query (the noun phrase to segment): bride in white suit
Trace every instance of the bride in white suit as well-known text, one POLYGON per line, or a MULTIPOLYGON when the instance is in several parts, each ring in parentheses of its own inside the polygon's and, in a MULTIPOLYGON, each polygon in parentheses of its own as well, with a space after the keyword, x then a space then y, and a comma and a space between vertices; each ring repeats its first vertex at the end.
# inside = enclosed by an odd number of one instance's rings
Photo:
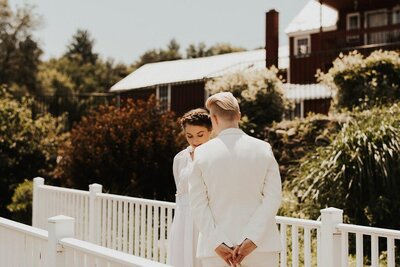
POLYGON ((188 178, 192 170, 193 157, 194 149, 209 140, 211 132, 211 121, 208 112, 203 109, 196 109, 188 112, 181 118, 180 123, 189 146, 177 154, 174 159, 173 166, 173 173, 177 190, 176 197, 176 205, 175 214, 168 240, 168 249, 167 264, 176 267, 201 267, 200 261, 196 259, 196 252, 198 235, 198 231, 195 229, 189 206, 188 185, 188 178))

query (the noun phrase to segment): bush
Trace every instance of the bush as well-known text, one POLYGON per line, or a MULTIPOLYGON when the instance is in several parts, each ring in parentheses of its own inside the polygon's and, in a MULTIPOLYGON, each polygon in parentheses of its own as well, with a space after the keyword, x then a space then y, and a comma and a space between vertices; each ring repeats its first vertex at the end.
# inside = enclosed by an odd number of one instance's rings
POLYGON ((356 51, 350 53, 346 56, 342 55, 333 62, 333 66, 326 74, 322 73, 319 74, 319 80, 324 83, 332 87, 336 92, 334 100, 335 107, 339 109, 344 108, 350 109, 362 105, 367 108, 377 104, 388 104, 396 102, 400 99, 400 56, 399 52, 391 51, 383 51, 379 50, 373 52, 366 58, 356 51))
POLYGON ((98 111, 93 111, 71 130, 71 141, 63 148, 57 168, 56 175, 63 185, 87 190, 89 183, 101 183, 105 190, 115 194, 129 195, 147 198, 156 198, 164 200, 174 200, 175 186, 172 171, 172 160, 181 147, 176 141, 179 129, 172 112, 161 113, 153 96, 148 102, 128 100, 121 108, 114 105, 100 107, 98 111))
POLYGON ((240 105, 244 123, 243 127, 246 132, 251 133, 259 133, 267 125, 275 121, 281 121, 286 107, 290 107, 289 102, 285 102, 282 89, 282 82, 277 76, 277 68, 272 68, 266 70, 244 71, 228 74, 210 81, 206 85, 206 89, 212 94, 223 91, 230 91, 238 100, 240 105))
POLYGON ((313 114, 304 119, 297 119, 290 121, 285 120, 279 123, 275 123, 270 127, 266 128, 265 135, 265 140, 271 144, 275 156, 279 164, 281 176, 283 181, 287 180, 289 177, 288 172, 290 168, 298 167, 300 159, 310 152, 315 150, 318 146, 325 146, 329 144, 332 136, 340 130, 340 121, 344 119, 339 116, 329 116, 318 114, 313 114))
POLYGON ((29 180, 25 180, 21 183, 15 188, 12 198, 12 203, 7 206, 7 208, 11 213, 11 219, 16 221, 30 225, 32 221, 32 192, 33 182, 29 180))
POLYGON ((59 145, 66 139, 67 135, 61 133, 61 119, 57 119, 47 115, 43 116, 39 116, 33 119, 30 107, 31 103, 26 99, 20 102, 13 99, 2 90, 0 93, 0 177, 1 181, 0 186, 0 194, 1 196, 0 209, 1 216, 10 217, 6 207, 10 202, 12 193, 18 184, 27 179, 38 176, 50 176, 56 164, 57 152, 59 145))
POLYGON ((292 174, 294 178, 285 185, 286 190, 301 197, 299 205, 302 212, 309 217, 316 218, 321 208, 332 206, 343 209, 348 222, 358 224, 392 228, 400 228, 400 189, 399 185, 400 169, 400 107, 398 103, 388 107, 378 108, 362 111, 357 110, 349 114, 349 118, 340 131, 328 146, 318 148, 304 157, 300 163, 300 168, 293 170, 292 174))

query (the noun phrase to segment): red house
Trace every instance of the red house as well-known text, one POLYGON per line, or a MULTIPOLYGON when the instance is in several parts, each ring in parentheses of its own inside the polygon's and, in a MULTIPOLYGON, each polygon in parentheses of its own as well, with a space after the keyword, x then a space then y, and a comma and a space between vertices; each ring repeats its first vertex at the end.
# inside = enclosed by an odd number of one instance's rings
POLYGON ((366 55, 376 49, 391 50, 400 48, 400 0, 381 0, 377 1, 367 0, 311 0, 293 20, 287 28, 285 33, 289 36, 290 58, 290 64, 288 72, 288 82, 297 84, 316 83, 315 75, 318 68, 325 72, 332 66, 332 61, 341 53, 347 53, 350 51, 357 50, 366 55))
MULTIPOLYGON (((265 49, 258 49, 258 50, 239 52, 200 58, 176 60, 147 64, 136 70, 113 86, 109 91, 119 94, 121 98, 147 98, 154 93, 164 109, 173 111, 179 116, 191 109, 204 106, 205 100, 208 96, 205 86, 207 80, 217 77, 229 72, 247 69, 254 69, 265 68, 265 49)), ((280 49, 281 59, 278 64, 282 69, 286 69, 288 64, 288 47, 284 47, 280 49)))
POLYGON ((207 93, 205 89, 205 84, 207 80, 224 74, 230 71, 252 68, 262 68, 276 65, 285 75, 288 83, 284 87, 286 96, 296 103, 295 113, 290 116, 303 117, 309 112, 328 114, 331 100, 331 93, 329 89, 319 85, 306 85, 316 83, 315 75, 318 69, 326 72, 332 65, 332 61, 342 53, 357 50, 365 54, 377 49, 400 49, 400 0, 310 0, 289 25, 286 30, 289 40, 289 46, 280 47, 278 42, 279 14, 274 9, 266 13, 266 45, 265 49, 235 53, 203 58, 179 60, 147 64, 138 69, 120 81, 111 88, 110 92, 116 93, 122 98, 146 98, 153 94, 160 100, 164 109, 174 111, 178 116, 190 109, 203 106, 207 93))

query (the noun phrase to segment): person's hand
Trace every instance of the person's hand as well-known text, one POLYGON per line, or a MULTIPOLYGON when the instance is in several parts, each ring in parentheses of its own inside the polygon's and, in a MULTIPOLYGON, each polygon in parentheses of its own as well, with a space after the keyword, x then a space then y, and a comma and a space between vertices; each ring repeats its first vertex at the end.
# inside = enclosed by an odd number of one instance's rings
POLYGON ((253 252, 257 247, 250 239, 245 239, 245 241, 240 245, 235 247, 233 253, 234 257, 233 260, 235 264, 240 264, 244 258, 253 252))
POLYGON ((220 257, 230 266, 236 267, 236 262, 235 264, 234 258, 233 249, 224 244, 220 244, 215 250, 215 251, 218 255, 220 257))

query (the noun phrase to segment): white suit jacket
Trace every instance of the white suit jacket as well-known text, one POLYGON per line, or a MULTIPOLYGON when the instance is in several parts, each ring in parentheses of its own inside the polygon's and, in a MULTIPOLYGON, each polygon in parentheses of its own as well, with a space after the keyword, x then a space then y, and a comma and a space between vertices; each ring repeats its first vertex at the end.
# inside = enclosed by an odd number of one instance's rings
POLYGON ((231 247, 240 244, 247 238, 253 241, 257 246, 255 252, 272 252, 281 250, 281 244, 279 232, 275 221, 275 217, 281 202, 282 195, 279 168, 268 143, 249 136, 239 129, 235 128, 230 128, 220 132, 217 137, 200 146, 195 150, 193 171, 189 178, 189 185, 190 205, 195 223, 200 232, 197 251, 197 257, 214 257, 218 255, 214 251, 222 242, 231 247))

